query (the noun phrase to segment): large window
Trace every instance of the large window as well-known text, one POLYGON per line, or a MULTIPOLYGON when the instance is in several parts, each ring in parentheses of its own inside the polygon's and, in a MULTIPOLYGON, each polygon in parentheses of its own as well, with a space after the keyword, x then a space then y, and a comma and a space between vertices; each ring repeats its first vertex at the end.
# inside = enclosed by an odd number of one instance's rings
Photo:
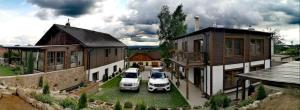
POLYGON ((108 57, 110 52, 110 49, 105 49, 105 56, 108 57))
MULTIPOLYGON (((243 69, 240 69, 236 70, 229 70, 225 71, 224 78, 224 89, 226 90, 235 88, 237 83, 238 77, 237 79, 236 75, 239 74, 243 73, 243 69)), ((239 86, 241 85, 239 84, 238 84, 239 86)))
POLYGON ((82 64, 83 56, 83 52, 81 51, 72 51, 71 54, 70 60, 71 58, 70 62, 70 66, 72 67, 75 67, 82 66, 83 62, 82 64))
POLYGON ((262 56, 263 54, 263 39, 251 39, 250 46, 250 50, 251 48, 250 52, 251 56, 262 56))
POLYGON ((225 53, 226 57, 239 56, 243 56, 244 52, 243 53, 244 49, 244 40, 239 38, 227 38, 225 41, 225 53))
POLYGON ((48 69, 49 71, 58 70, 64 69, 64 52, 60 51, 56 51, 58 52, 48 52, 48 58, 47 56, 48 60, 48 69))
POLYGON ((182 43, 182 48, 183 52, 187 52, 188 50, 187 42, 185 41, 183 42, 182 43))

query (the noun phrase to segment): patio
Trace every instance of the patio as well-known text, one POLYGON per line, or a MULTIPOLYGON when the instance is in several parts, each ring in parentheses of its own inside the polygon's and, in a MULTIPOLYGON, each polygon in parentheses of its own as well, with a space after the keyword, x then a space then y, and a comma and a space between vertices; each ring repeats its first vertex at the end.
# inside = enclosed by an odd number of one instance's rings
MULTIPOLYGON (((207 99, 203 97, 202 92, 199 87, 197 87, 193 84, 189 82, 188 81, 189 96, 190 96, 188 100, 187 98, 188 103, 193 107, 198 106, 203 106, 204 104, 207 100, 207 99)), ((176 86, 179 91, 183 97, 184 96, 186 99, 186 84, 187 86, 185 79, 181 80, 180 81, 180 86, 178 87, 176 86)), ((172 81, 173 84, 176 85, 176 79, 174 77, 174 79, 170 81, 172 81)), ((168 71, 167 73, 168 75, 171 80, 171 78, 171 75, 168 71)))

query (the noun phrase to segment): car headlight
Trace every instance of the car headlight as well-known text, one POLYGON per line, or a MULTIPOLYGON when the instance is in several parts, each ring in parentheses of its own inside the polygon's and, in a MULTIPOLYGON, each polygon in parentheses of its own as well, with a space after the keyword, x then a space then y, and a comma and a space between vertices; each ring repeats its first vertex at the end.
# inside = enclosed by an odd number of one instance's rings
POLYGON ((149 84, 149 85, 154 86, 154 84, 150 83, 149 84))
POLYGON ((169 82, 165 84, 167 87, 170 83, 169 82))

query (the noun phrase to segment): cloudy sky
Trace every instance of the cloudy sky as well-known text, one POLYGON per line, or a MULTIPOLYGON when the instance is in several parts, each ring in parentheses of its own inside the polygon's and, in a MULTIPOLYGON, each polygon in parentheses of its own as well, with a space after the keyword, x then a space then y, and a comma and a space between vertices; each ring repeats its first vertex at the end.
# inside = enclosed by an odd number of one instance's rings
POLYGON ((0 45, 16 45, 14 44, 25 45, 30 44, 34 45, 53 24, 65 24, 69 18, 72 26, 84 28, 102 32, 108 33, 118 38, 128 45, 158 45, 158 38, 156 34, 158 27, 158 22, 157 15, 159 12, 162 5, 168 5, 172 12, 179 4, 183 4, 183 10, 187 15, 188 33, 193 31, 193 16, 199 16, 201 21, 201 27, 207 27, 215 24, 233 28, 246 28, 250 26, 254 27, 256 30, 265 31, 269 28, 273 29, 279 29, 280 33, 288 44, 293 40, 295 45, 299 43, 299 29, 300 19, 299 15, 300 11, 299 0, 0 0, 0 45))

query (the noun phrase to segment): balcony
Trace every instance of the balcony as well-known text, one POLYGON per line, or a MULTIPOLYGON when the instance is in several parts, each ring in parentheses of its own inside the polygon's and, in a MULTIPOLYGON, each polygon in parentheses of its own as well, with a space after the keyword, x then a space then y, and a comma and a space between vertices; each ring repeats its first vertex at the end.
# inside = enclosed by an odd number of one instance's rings
POLYGON ((173 52, 172 58, 170 60, 179 64, 183 66, 204 66, 206 61, 205 59, 207 58, 206 55, 206 53, 202 52, 175 52, 174 54, 173 52))

